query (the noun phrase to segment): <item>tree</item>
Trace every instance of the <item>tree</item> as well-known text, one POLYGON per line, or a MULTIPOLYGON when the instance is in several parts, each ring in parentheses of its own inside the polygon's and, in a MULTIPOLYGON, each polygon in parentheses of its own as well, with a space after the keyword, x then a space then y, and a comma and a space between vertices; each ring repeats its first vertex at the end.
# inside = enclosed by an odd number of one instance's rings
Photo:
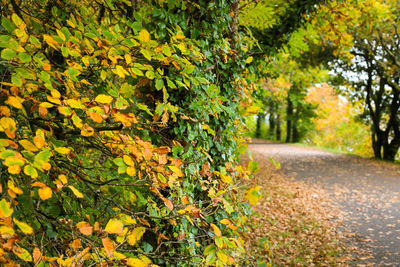
MULTIPOLYGON (((237 1, 194 2, 190 1, 41 1, 4 1, 1 11, 0 45, 1 49, 0 138, 1 181, 0 186, 0 261, 2 265, 29 264, 70 266, 83 264, 144 266, 153 265, 225 265, 239 263, 244 250, 240 236, 246 224, 241 214, 249 212, 249 204, 242 201, 236 184, 250 174, 236 163, 240 141, 240 128, 247 108, 251 106, 250 96, 252 88, 240 76, 247 57, 241 46, 237 24, 237 1)), ((251 204, 258 200, 257 187, 247 189, 245 196, 251 204)))
POLYGON ((399 45, 398 30, 399 20, 397 14, 399 4, 395 1, 351 1, 344 3, 338 3, 334 2, 322 12, 322 17, 329 13, 329 20, 322 23, 322 30, 326 42, 330 42, 336 49, 337 60, 335 66, 338 73, 347 80, 352 87, 351 96, 357 100, 363 100, 365 104, 365 116, 371 120, 371 127, 372 145, 375 157, 393 161, 400 147, 399 108, 399 66, 398 61, 399 45), (340 31, 342 35, 334 35, 340 31))

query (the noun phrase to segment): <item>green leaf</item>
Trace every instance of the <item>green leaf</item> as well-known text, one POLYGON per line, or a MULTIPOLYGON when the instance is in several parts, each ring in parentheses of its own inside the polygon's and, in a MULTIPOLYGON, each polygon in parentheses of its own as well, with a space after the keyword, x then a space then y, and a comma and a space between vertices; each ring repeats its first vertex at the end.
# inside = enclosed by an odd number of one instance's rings
POLYGON ((142 71, 137 68, 133 68, 135 67, 131 68, 132 72, 137 75, 139 76, 143 76, 144 74, 142 71))
POLYGON ((163 88, 164 84, 162 79, 156 79, 155 86, 157 90, 159 90, 163 88))
POLYGON ((24 173, 29 176, 33 178, 34 179, 38 177, 38 174, 35 168, 31 165, 26 165, 24 168, 24 173))
POLYGON ((11 216, 13 212, 13 208, 12 208, 10 203, 4 199, 3 198, 0 202, 0 217, 3 218, 3 217, 6 218, 11 216))
POLYGON ((34 161, 39 163, 48 162, 51 156, 51 151, 47 149, 46 149, 44 150, 43 150, 34 157, 34 161))
POLYGON ((14 31, 15 27, 10 20, 9 21, 6 17, 2 17, 2 25, 7 31, 11 33, 12 32, 14 31))
POLYGON ((122 158, 116 158, 112 161, 118 166, 125 166, 125 164, 122 158))
POLYGON ((22 85, 22 80, 18 74, 14 73, 13 74, 11 78, 11 80, 12 84, 13 84, 18 87, 21 87, 22 85))
POLYGON ((215 253, 216 249, 216 246, 212 244, 210 245, 209 245, 204 249, 204 253, 203 254, 207 256, 208 255, 212 253, 215 253))
POLYGON ((27 53, 19 53, 19 55, 18 56, 22 63, 27 63, 31 61, 32 60, 31 56, 27 53))
POLYGON ((5 49, 3 49, 1 53, 1 57, 6 60, 9 60, 15 57, 17 54, 14 50, 7 48, 5 49))

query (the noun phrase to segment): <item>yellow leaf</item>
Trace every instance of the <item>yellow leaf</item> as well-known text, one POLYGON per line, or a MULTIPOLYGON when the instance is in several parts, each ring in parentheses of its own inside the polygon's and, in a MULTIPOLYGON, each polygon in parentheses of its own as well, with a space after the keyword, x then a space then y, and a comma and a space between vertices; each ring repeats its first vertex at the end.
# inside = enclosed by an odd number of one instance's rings
POLYGON ((13 165, 8 167, 8 172, 11 174, 19 174, 21 171, 21 166, 17 165, 13 165))
POLYGON ((228 263, 228 255, 222 250, 218 250, 217 252, 217 256, 220 261, 225 265, 228 263))
POLYGON ((7 184, 9 189, 13 191, 14 193, 18 194, 22 194, 23 192, 20 188, 16 187, 13 181, 11 180, 9 180, 7 184))
POLYGON ((93 230, 93 228, 89 223, 82 221, 83 222, 79 222, 76 226, 82 234, 87 236, 92 234, 93 230))
POLYGON ((73 99, 67 99, 66 102, 71 108, 78 109, 84 109, 85 107, 79 100, 73 99))
POLYGON ((25 223, 17 220, 18 219, 13 218, 13 220, 16 224, 21 230, 23 233, 28 234, 32 234, 33 232, 33 231, 32 227, 25 223))
POLYGON ((137 227, 128 234, 127 238, 127 242, 132 246, 134 246, 141 238, 145 232, 145 228, 143 227, 137 227))
POLYGON ((56 98, 60 98, 61 96, 60 92, 54 89, 53 89, 49 91, 51 92, 50 93, 52 97, 56 98))
POLYGON ((105 230, 107 233, 114 234, 121 234, 123 232, 123 228, 124 226, 122 222, 120 220, 116 219, 110 219, 110 220, 107 224, 105 228, 105 230))
POLYGON ((96 102, 103 104, 108 104, 112 102, 113 98, 110 96, 102 94, 98 95, 95 99, 96 102))
POLYGON ((38 192, 39 196, 42 200, 46 200, 52 197, 52 191, 50 187, 46 186, 44 187, 39 188, 38 192))
POLYGON ((226 225, 232 224, 230 223, 232 222, 228 219, 224 219, 220 220, 220 223, 226 225))
POLYGON ((129 54, 125 54, 124 56, 125 60, 128 65, 132 63, 132 59, 130 55, 129 54))
POLYGON ((126 262, 127 266, 134 267, 148 267, 148 264, 137 258, 128 258, 126 262))
POLYGON ((185 39, 185 36, 182 34, 178 34, 174 37, 176 37, 176 39, 185 39))
POLYGON ((123 159, 125 163, 129 166, 135 166, 133 161, 132 158, 126 155, 123 155, 123 159))
POLYGON ((27 151, 34 152, 38 151, 38 149, 34 144, 27 140, 20 140, 19 142, 27 151))
POLYGON ((149 42, 150 40, 150 36, 149 32, 146 29, 142 29, 139 34, 139 39, 143 42, 149 42))
POLYGON ((15 246, 14 245, 13 250, 14 254, 24 261, 29 262, 33 261, 32 260, 32 258, 29 252, 23 248, 15 246))
POLYGON ((216 236, 221 237, 222 235, 221 231, 215 224, 211 224, 211 226, 213 229, 216 236))
POLYGON ((84 197, 82 193, 77 190, 74 186, 70 185, 67 187, 70 188, 72 192, 73 192, 75 196, 79 198, 83 198, 84 197))
POLYGON ((259 191, 260 191, 260 187, 258 186, 255 187, 250 189, 246 191, 245 196, 246 200, 247 198, 249 202, 252 206, 253 205, 257 204, 258 200, 260 199, 261 195, 259 191))
POLYGON ((114 245, 112 241, 107 237, 108 238, 103 238, 102 241, 103 246, 108 257, 111 257, 113 254, 114 249, 114 245))
POLYGON ((67 176, 62 174, 63 175, 59 175, 58 178, 62 183, 63 184, 65 185, 68 181, 67 176))
POLYGON ((6 226, 0 226, 0 234, 2 238, 10 238, 14 236, 15 234, 15 232, 13 228, 6 226))
POLYGON ((246 59, 246 63, 249 64, 253 61, 253 57, 251 56, 246 59))
POLYGON ((59 153, 62 154, 68 154, 72 151, 71 150, 70 148, 62 147, 55 147, 54 150, 59 153))
POLYGON ((127 167, 126 172, 129 176, 135 176, 136 174, 136 168, 134 167, 129 167, 131 166, 127 167))
POLYGON ((229 175, 221 174, 221 180, 225 183, 227 183, 232 184, 233 182, 230 176, 229 175))
POLYGON ((179 177, 183 177, 184 175, 184 174, 178 167, 171 165, 172 166, 168 166, 173 172, 175 174, 179 177))
POLYGON ((13 96, 9 96, 7 101, 5 102, 8 104, 18 109, 22 109, 23 107, 22 105, 23 99, 22 99, 18 97, 13 96))
POLYGON ((119 77, 124 78, 125 78, 125 73, 123 67, 119 65, 117 65, 115 71, 115 72, 119 77))

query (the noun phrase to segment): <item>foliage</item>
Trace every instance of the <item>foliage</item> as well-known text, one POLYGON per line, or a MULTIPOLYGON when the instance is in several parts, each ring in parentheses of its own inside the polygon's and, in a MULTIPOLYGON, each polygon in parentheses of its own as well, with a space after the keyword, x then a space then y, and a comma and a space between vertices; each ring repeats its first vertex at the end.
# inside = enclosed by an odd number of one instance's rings
MULTIPOLYGON (((193 2, 189 1, 82 1, 3 1, 0 42, 1 51, 0 140, 1 177, 0 224, 0 261, 2 265, 32 262, 40 266, 55 264, 62 266, 76 266, 82 264, 145 266, 156 264, 165 265, 225 265, 238 263, 244 251, 241 237, 249 208, 238 193, 238 182, 248 178, 249 172, 235 165, 240 141, 238 135, 246 109, 252 105, 249 95, 253 89, 240 76, 247 59, 240 43, 239 33, 236 29, 238 4, 234 1, 193 2)), ((251 187, 245 196, 253 203, 258 199, 257 190, 251 187)))
POLYGON ((316 117, 311 120, 315 126, 313 130, 305 138, 306 142, 322 147, 330 148, 340 151, 368 157, 372 156, 373 154, 370 144, 371 144, 369 129, 357 116, 358 110, 362 108, 361 105, 353 105, 342 97, 339 97, 334 89, 327 84, 323 84, 320 86, 310 88, 307 96, 306 101, 311 103, 317 106, 316 117))
POLYGON ((349 93, 352 98, 365 103, 364 117, 371 122, 371 132, 372 146, 376 158, 383 158, 389 160, 394 160, 396 154, 400 147, 399 108, 399 65, 398 61, 399 47, 399 38, 398 31, 399 19, 398 12, 398 1, 366 1, 350 1, 344 2, 334 1, 326 7, 321 9, 319 15, 314 18, 314 24, 320 27, 322 42, 335 48, 333 52, 337 59, 332 66, 351 86, 349 93))

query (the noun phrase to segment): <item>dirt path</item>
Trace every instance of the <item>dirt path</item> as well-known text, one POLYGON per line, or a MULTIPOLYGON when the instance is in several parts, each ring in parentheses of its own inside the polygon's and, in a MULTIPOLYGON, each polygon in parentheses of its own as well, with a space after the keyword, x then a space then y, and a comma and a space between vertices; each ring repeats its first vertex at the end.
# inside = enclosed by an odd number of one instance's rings
POLYGON ((351 265, 358 266, 400 266, 400 166, 360 158, 329 153, 313 149, 296 146, 280 144, 249 144, 250 150, 264 155, 280 162, 281 166, 280 172, 290 177, 317 185, 326 190, 343 213, 343 231, 347 233, 349 243, 363 253, 359 260, 351 265))

